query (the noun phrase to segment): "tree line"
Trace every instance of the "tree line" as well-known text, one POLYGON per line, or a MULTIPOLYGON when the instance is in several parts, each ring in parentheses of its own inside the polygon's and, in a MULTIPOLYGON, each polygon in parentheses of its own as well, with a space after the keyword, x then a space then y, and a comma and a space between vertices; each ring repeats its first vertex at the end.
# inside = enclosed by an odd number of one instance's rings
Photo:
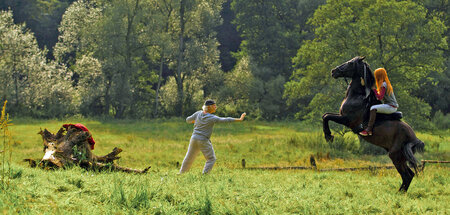
POLYGON ((345 92, 346 82, 330 78, 330 69, 357 55, 365 56, 372 69, 383 67, 387 69, 400 104, 400 109, 413 125, 427 127, 434 115, 448 121, 449 93, 448 0, 345 0, 341 1, 279 0, 47 0, 5 0, 0 5, 0 50, 1 100, 9 100, 11 115, 45 118, 63 117, 78 114, 88 117, 149 118, 185 116, 198 109, 206 98, 215 99, 219 105, 219 114, 234 114, 245 111, 253 118, 271 120, 293 118, 318 122, 322 113, 337 110, 345 92))

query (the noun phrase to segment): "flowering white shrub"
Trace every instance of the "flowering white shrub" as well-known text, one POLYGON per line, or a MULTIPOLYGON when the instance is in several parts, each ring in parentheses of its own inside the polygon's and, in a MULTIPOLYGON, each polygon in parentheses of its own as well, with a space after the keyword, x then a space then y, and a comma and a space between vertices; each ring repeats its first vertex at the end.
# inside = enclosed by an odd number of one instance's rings
POLYGON ((0 83, 1 86, 0 91, 1 98, 9 100, 12 106, 11 111, 12 114, 51 118, 56 117, 61 117, 75 112, 78 108, 72 104, 72 99, 74 91, 70 80, 71 74, 67 72, 66 68, 53 61, 46 62, 46 50, 40 50, 33 34, 26 29, 24 24, 14 24, 11 11, 0 12, 0 83))

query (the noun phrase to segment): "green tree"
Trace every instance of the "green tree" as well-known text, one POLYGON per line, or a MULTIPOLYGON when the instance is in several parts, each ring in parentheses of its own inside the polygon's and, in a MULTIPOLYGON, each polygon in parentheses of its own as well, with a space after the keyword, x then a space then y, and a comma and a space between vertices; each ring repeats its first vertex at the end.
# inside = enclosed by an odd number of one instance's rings
POLYGON ((62 15, 66 9, 74 0, 3 0, 0 4, 0 10, 8 10, 10 7, 13 12, 13 16, 15 23, 25 23, 27 27, 35 34, 38 44, 41 49, 47 48, 49 50, 47 53, 47 57, 51 59, 53 58, 53 49, 58 37, 58 26, 61 20, 62 15))
POLYGON ((153 31, 156 32, 153 44, 150 48, 150 56, 152 52, 159 53, 159 68, 158 81, 156 86, 155 95, 154 108, 153 113, 153 117, 158 117, 159 106, 160 102, 160 89, 162 85, 164 74, 164 69, 167 68, 168 61, 167 56, 170 56, 171 47, 174 47, 174 41, 171 40, 169 33, 171 22, 175 9, 172 1, 162 0, 164 1, 154 1, 153 4, 156 9, 157 9, 153 20, 157 22, 156 26, 154 26, 153 31))
MULTIPOLYGON (((437 112, 442 112, 444 115, 450 113, 450 97, 446 95, 450 90, 450 50, 448 47, 444 49, 444 56, 446 60, 446 70, 442 73, 438 71, 432 71, 430 75, 431 77, 421 81, 422 90, 413 94, 429 103, 432 108, 433 115, 437 112)), ((418 4, 423 4, 424 7, 428 9, 427 15, 429 19, 438 18, 444 22, 446 27, 445 34, 448 45, 450 36, 450 31, 449 27, 450 23, 450 17, 449 15, 450 5, 448 0, 417 0, 418 4)))
POLYGON ((232 23, 235 16, 234 12, 231 9, 231 4, 232 0, 226 0, 226 2, 222 5, 221 14, 223 21, 221 25, 217 27, 218 36, 218 40, 220 44, 219 48, 220 52, 220 57, 221 67, 224 72, 230 72, 238 61, 232 55, 233 52, 237 52, 241 43, 242 39, 237 31, 236 24, 232 23))
MULTIPOLYGON (((172 108, 165 112, 181 116, 184 111, 198 108, 199 102, 194 92, 201 90, 208 94, 219 89, 222 73, 220 69, 215 28, 220 24, 221 20, 219 16, 222 0, 214 1, 189 0, 183 1, 173 0, 157 1, 153 0, 103 1, 84 1, 80 0, 72 5, 64 15, 60 28, 61 34, 59 41, 55 49, 55 54, 58 60, 66 65, 75 74, 73 78, 76 87, 83 78, 81 75, 91 78, 87 68, 101 68, 101 76, 104 83, 97 88, 77 87, 77 89, 94 90, 90 95, 99 95, 98 99, 81 98, 82 106, 99 106, 88 102, 99 102, 106 114, 113 114, 116 118, 131 117, 145 117, 156 116, 159 103, 172 104, 168 101, 159 101, 174 98, 178 102, 171 106, 163 105, 164 108, 172 108), (170 86, 164 88, 171 88, 176 83, 177 93, 169 98, 158 91, 164 80, 168 75, 172 76, 176 82, 167 81, 170 86), (84 58, 89 58, 100 63, 99 67, 95 64, 77 63, 84 58), (181 5, 185 6, 184 15, 182 20, 180 14, 181 5), (101 97, 98 92, 103 92, 101 97)), ((93 73, 98 70, 92 69, 93 73)))
POLYGON ((250 93, 254 90, 255 86, 255 80, 252 73, 253 67, 256 67, 251 62, 248 56, 245 56, 238 61, 236 65, 232 71, 225 74, 225 80, 223 86, 218 94, 218 102, 224 106, 220 108, 219 107, 218 112, 225 115, 236 115, 243 112, 247 112, 255 118, 260 117, 260 115, 258 112, 258 106, 254 104, 250 103, 250 93))
POLYGON ((91 45, 96 43, 95 42, 98 32, 97 23, 102 17, 102 9, 95 6, 95 1, 87 1, 82 0, 74 2, 70 7, 69 6, 63 15, 58 30, 59 31, 58 42, 55 46, 54 51, 55 59, 59 62, 66 65, 70 68, 76 63, 77 55, 81 55, 94 52, 96 47, 91 45))
POLYGON ((420 90, 420 81, 428 77, 431 71, 443 72, 444 66, 443 48, 447 46, 443 33, 446 28, 442 21, 436 18, 428 19, 426 9, 418 4, 409 1, 375 0, 366 1, 360 0, 348 0, 344 1, 329 1, 315 12, 310 22, 314 26, 316 39, 305 41, 302 45, 294 59, 296 70, 286 85, 285 96, 290 104, 299 107, 297 117, 316 121, 320 120, 320 115, 327 111, 337 110, 340 102, 343 98, 346 85, 343 81, 332 80, 329 71, 336 66, 357 55, 366 56, 366 60, 371 64, 372 69, 383 67, 387 69, 400 105, 399 110, 405 112, 406 119, 411 121, 415 126, 425 126, 430 113, 430 106, 422 100, 413 95, 413 92, 420 90), (342 96, 338 96, 340 91, 342 96))
MULTIPOLYGON (((90 78, 88 73, 77 70, 76 66, 81 66, 76 62, 88 56, 99 61, 102 69, 101 75, 103 83, 99 85, 100 88, 89 88, 94 91, 90 95, 98 95, 98 99, 88 99, 84 102, 92 101, 96 104, 85 103, 89 106, 95 106, 105 114, 111 114, 118 118, 123 118, 127 116, 150 115, 151 111, 147 111, 154 98, 154 90, 150 87, 156 80, 155 71, 151 69, 154 65, 152 59, 146 58, 146 53, 151 45, 153 33, 150 18, 154 11, 150 1, 140 0, 118 1, 85 1, 81 0, 72 5, 65 14, 60 28, 61 34, 55 53, 58 59, 70 67, 74 71, 79 71, 74 78, 74 85, 78 84, 78 79, 83 80, 82 74, 90 78), (103 92, 101 96, 97 94, 103 92)), ((96 73, 95 69, 90 72, 96 73)))
POLYGON ((112 96, 111 104, 116 118, 124 118, 128 109, 132 108, 133 98, 132 92, 136 86, 131 83, 137 78, 139 61, 142 57, 146 47, 148 46, 147 41, 140 38, 141 32, 146 32, 141 22, 145 13, 144 6, 141 0, 132 0, 126 1, 116 0, 106 5, 104 17, 100 25, 101 27, 100 38, 110 38, 102 41, 100 49, 102 60, 111 61, 106 63, 114 67, 107 68, 109 72, 114 72, 111 76, 112 96))
POLYGON ((110 76, 107 76, 108 72, 103 69, 103 62, 99 56, 98 49, 98 45, 95 41, 99 38, 100 33, 98 25, 103 16, 102 12, 102 8, 95 6, 95 1, 87 1, 81 0, 73 3, 66 11, 63 16, 59 29, 59 37, 54 49, 54 54, 56 61, 66 66, 73 74, 72 78, 73 84, 76 88, 78 93, 76 103, 80 105, 81 113, 85 115, 99 115, 103 113, 108 114, 109 108, 108 104, 110 99, 109 93, 110 89, 110 76))
POLYGON ((74 73, 79 75, 77 82, 76 88, 78 93, 76 102, 80 108, 81 113, 86 116, 91 116, 102 112, 103 108, 102 104, 104 104, 103 98, 104 92, 106 88, 104 79, 102 71, 102 66, 99 60, 91 56, 83 55, 78 59, 73 67, 74 69, 74 73))
POLYGON ((26 29, 24 24, 16 25, 13 21, 12 12, 7 11, 5 12, 0 12, 0 67, 1 85, 0 94, 2 99, 10 100, 14 107, 11 113, 39 117, 60 117, 75 111, 75 107, 72 104, 72 97, 73 89, 70 84, 70 74, 67 74, 66 68, 59 65, 54 61, 47 61, 45 57, 47 51, 39 49, 36 39, 30 31, 26 29))
MULTIPOLYGON (((203 95, 208 96, 213 92, 218 91, 223 75, 219 63, 219 56, 216 27, 221 24, 220 11, 223 0, 208 1, 202 0, 183 0, 181 1, 166 1, 166 3, 177 9, 173 11, 173 17, 169 26, 170 44, 177 44, 177 46, 168 47, 172 50, 167 56, 169 69, 173 75, 177 88, 176 95, 170 95, 178 101, 172 106, 172 110, 165 110, 169 113, 172 113, 178 116, 183 116, 188 112, 198 109, 200 102, 193 98, 198 94, 187 91, 196 91, 201 90, 203 95)), ((162 95, 161 100, 170 99, 162 95)), ((161 103, 167 104, 167 101, 161 101, 161 103)))
POLYGON ((235 23, 242 38, 244 39, 241 44, 241 52, 238 57, 248 55, 257 66, 252 72, 256 80, 259 84, 255 85, 261 88, 255 89, 250 102, 258 104, 264 118, 269 119, 284 117, 289 113, 286 110, 285 100, 282 97, 285 82, 292 73, 292 67, 291 58, 294 57, 302 39, 307 38, 310 34, 305 24, 307 19, 318 6, 325 1, 289 0, 282 1, 274 0, 265 1, 259 0, 233 0, 231 6, 236 15, 235 23))

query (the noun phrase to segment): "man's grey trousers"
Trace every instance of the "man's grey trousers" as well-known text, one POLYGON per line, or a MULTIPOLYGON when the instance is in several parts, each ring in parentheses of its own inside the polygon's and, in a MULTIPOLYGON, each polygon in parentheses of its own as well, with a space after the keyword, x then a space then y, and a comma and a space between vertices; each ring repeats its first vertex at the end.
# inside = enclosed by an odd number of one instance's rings
POLYGON ((216 160, 215 152, 211 143, 209 140, 202 140, 191 138, 188 150, 184 159, 180 170, 180 174, 188 171, 192 165, 200 150, 203 154, 206 160, 206 162, 203 170, 203 174, 205 174, 209 172, 212 168, 216 160))

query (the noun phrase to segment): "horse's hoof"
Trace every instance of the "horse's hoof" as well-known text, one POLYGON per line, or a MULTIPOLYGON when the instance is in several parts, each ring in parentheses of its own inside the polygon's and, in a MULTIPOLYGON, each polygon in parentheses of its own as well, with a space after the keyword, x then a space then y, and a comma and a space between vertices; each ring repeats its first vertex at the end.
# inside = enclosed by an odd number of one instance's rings
POLYGON ((398 192, 401 193, 407 193, 407 190, 403 189, 399 189, 398 192))
POLYGON ((398 191, 400 193, 406 193, 407 192, 407 188, 403 185, 402 184, 398 191))
POLYGON ((334 140, 334 136, 332 135, 325 135, 325 137, 326 141, 332 143, 334 140))

